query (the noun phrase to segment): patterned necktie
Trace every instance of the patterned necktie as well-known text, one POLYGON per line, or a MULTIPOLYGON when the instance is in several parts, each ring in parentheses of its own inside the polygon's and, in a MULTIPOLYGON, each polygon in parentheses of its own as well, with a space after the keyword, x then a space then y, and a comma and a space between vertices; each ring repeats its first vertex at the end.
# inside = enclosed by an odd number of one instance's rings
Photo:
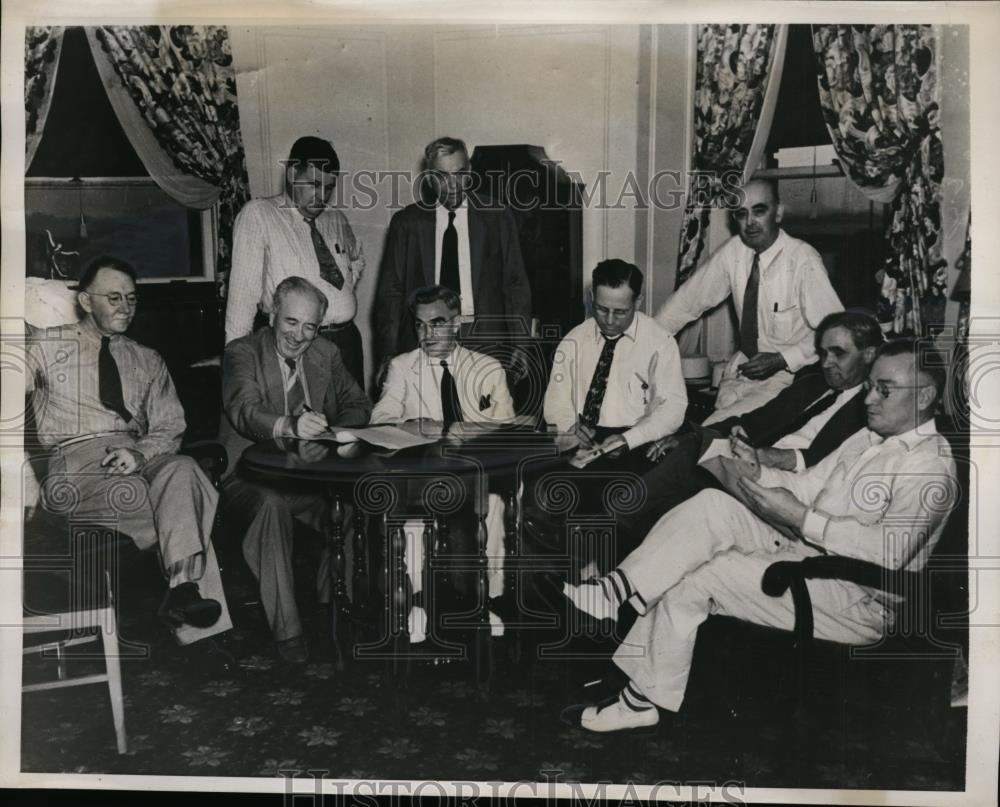
POLYGON ((457 388, 453 377, 445 360, 441 360, 442 374, 440 388, 443 421, 446 425, 457 422, 462 422, 463 418, 460 403, 458 399, 457 388))
POLYGON ((300 375, 298 372, 295 360, 290 358, 285 358, 284 361, 291 372, 292 384, 287 390, 286 397, 286 414, 295 416, 300 415, 305 406, 305 396, 300 375))
POLYGON ((343 288, 345 282, 344 277, 326 243, 322 235, 318 230, 314 219, 310 218, 305 220, 309 227, 314 249, 319 263, 321 278, 339 290, 343 288))
POLYGON ((126 423, 130 423, 133 416, 125 405, 119 368, 110 350, 110 340, 109 336, 102 336, 98 363, 99 385, 99 395, 102 405, 118 414, 126 423))
POLYGON ((740 349, 747 358, 753 358, 758 352, 758 309, 760 276, 759 261, 759 255, 755 251, 750 275, 747 282, 740 321, 740 349))
POLYGON ((621 337, 611 340, 604 337, 605 341, 598 361, 593 374, 581 416, 582 423, 591 428, 596 427, 599 421, 601 408, 607 388, 607 384, 616 346, 621 337))
POLYGON ((461 292, 458 259, 458 237, 454 222, 456 213, 448 210, 448 224, 442 239, 442 255, 440 271, 440 284, 457 292, 461 292))

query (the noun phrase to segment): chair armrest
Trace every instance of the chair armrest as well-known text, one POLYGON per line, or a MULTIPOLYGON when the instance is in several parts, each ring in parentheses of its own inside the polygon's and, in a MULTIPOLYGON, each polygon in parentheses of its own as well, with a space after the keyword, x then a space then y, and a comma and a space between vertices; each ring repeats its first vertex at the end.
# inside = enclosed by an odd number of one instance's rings
POLYGON ((803 649, 813 638, 813 618, 811 601, 806 584, 807 579, 837 579, 903 596, 910 596, 921 586, 925 578, 923 574, 889 569, 867 561, 845 557, 825 555, 807 558, 800 561, 780 561, 772 564, 765 570, 761 583, 762 590, 768 595, 774 597, 783 596, 786 591, 791 591, 795 612, 795 644, 803 649))
POLYGON ((184 455, 192 457, 209 477, 215 487, 218 487, 221 478, 228 466, 228 455, 223 445, 215 441, 196 441, 183 445, 178 453, 184 455))

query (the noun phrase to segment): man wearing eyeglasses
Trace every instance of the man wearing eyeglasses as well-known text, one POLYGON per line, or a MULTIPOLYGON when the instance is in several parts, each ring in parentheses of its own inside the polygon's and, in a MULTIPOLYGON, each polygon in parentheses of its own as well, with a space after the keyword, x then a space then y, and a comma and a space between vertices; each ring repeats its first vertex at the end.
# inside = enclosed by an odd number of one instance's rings
MULTIPOLYGON (((380 398, 372 411, 371 424, 420 421, 422 431, 440 429, 445 432, 459 424, 500 425, 513 421, 515 414, 504 371, 497 359, 461 346, 458 339, 461 299, 454 290, 441 286, 418 290, 411 299, 410 310, 420 347, 396 357, 390 362, 380 398)), ((494 494, 489 494, 486 520, 488 557, 493 559, 489 573, 490 597, 502 594, 502 566, 495 560, 502 557, 503 543, 502 499, 494 494)), ((467 510, 450 519, 451 548, 458 555, 475 555, 475 525, 470 522, 471 512, 467 510)), ((453 578, 461 595, 471 595, 474 573, 454 573, 453 578)), ((412 618, 411 635, 423 633, 421 623, 426 614, 412 618)), ((496 626, 499 617, 490 616, 496 626)))
POLYGON ((27 347, 35 370, 28 383, 40 442, 53 451, 42 487, 43 506, 61 512, 61 498, 68 486, 77 500, 70 515, 76 521, 112 522, 141 549, 157 548, 169 586, 159 609, 160 619, 173 629, 182 645, 232 628, 210 537, 218 495, 193 458, 176 454, 186 427, 184 413, 161 356, 124 335, 137 311, 135 269, 125 262, 105 255, 89 262, 80 276, 77 300, 85 316, 77 323, 38 335, 27 347))
POLYGON ((476 332, 502 337, 529 333, 532 311, 530 287, 523 262, 518 235, 512 213, 495 201, 470 191, 472 176, 467 148, 464 141, 444 136, 427 145, 424 157, 427 198, 393 214, 381 263, 374 313, 376 349, 382 363, 419 345, 411 313, 406 306, 415 290, 442 284, 460 294, 462 322, 480 321, 476 332))
MULTIPOLYGON (((911 339, 883 344, 868 377, 865 401, 868 426, 845 441, 839 450, 802 474, 764 467, 750 459, 725 459, 723 475, 726 492, 709 489, 672 510, 657 526, 683 539, 665 542, 657 562, 625 574, 620 569, 579 588, 571 602, 595 618, 616 619, 619 606, 630 601, 641 614, 613 659, 630 679, 623 692, 603 703, 565 710, 564 719, 591 731, 604 732, 655 725, 660 720, 657 707, 675 713, 683 701, 699 625, 712 613, 735 616, 759 624, 791 630, 795 619, 791 594, 771 598, 760 589, 763 572, 771 563, 828 554, 860 559, 893 570, 923 570, 957 498, 956 468, 945 439, 937 432, 933 418, 945 385, 945 363, 934 351, 911 339)), ((838 580, 809 580, 817 638, 850 644, 869 643, 881 637, 894 618, 897 596, 838 580)))

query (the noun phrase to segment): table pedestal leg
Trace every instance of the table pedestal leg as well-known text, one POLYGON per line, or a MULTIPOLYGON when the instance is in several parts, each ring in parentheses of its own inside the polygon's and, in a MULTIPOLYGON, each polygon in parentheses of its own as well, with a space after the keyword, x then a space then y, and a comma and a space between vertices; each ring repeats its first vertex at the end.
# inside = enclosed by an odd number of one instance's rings
POLYGON ((345 645, 350 641, 348 619, 350 607, 346 591, 344 541, 344 506, 341 494, 335 491, 332 495, 330 537, 329 535, 331 590, 329 624, 331 647, 334 657, 334 662, 337 670, 343 670, 345 663, 345 645))

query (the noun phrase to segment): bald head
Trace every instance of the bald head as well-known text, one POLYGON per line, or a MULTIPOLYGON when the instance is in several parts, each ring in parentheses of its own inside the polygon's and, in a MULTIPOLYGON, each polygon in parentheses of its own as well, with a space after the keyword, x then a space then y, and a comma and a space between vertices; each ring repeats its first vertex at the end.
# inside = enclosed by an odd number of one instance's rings
POLYGON ((783 211, 778 195, 776 183, 761 179, 751 179, 737 192, 737 206, 733 213, 733 217, 739 236, 744 244, 758 253, 766 251, 776 240, 783 211))

